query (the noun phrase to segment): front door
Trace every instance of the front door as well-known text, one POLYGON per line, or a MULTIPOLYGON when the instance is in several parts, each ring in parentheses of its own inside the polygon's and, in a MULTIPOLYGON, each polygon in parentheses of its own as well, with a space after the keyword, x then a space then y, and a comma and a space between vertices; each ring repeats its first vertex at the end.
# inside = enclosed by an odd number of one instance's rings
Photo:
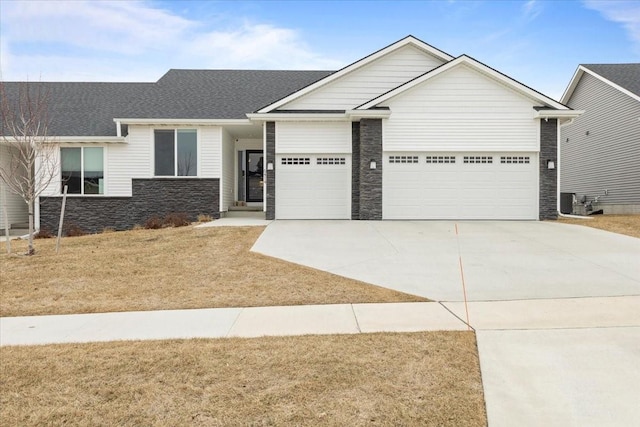
POLYGON ((263 150, 246 150, 246 200, 248 202, 263 202, 263 150))

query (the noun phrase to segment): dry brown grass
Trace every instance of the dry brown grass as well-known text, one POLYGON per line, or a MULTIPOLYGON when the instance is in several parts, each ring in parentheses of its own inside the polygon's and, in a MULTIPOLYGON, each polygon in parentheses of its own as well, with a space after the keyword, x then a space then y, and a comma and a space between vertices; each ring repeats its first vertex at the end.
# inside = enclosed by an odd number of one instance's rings
POLYGON ((585 219, 559 218, 558 222, 586 226, 613 232, 630 236, 640 238, 640 215, 595 215, 590 217, 590 220, 585 219))
POLYGON ((373 334, 243 339, 132 342, 24 347, 1 347, 0 425, 205 425, 210 426, 243 425, 265 426, 272 425, 357 426, 371 425, 486 426, 486 417, 474 334, 470 332, 431 332, 406 334, 373 334))
MULTIPOLYGON (((157 230, 137 230, 69 238, 63 238, 60 254, 55 255, 55 239, 38 240, 36 244, 37 255, 31 257, 0 254, 0 316, 12 316, 171 309, 345 303, 422 301, 426 299, 356 281, 250 252, 251 247, 262 231, 262 227, 233 228, 229 227, 205 228, 182 227, 157 230)), ((25 252, 25 243, 13 241, 14 250, 25 252)))

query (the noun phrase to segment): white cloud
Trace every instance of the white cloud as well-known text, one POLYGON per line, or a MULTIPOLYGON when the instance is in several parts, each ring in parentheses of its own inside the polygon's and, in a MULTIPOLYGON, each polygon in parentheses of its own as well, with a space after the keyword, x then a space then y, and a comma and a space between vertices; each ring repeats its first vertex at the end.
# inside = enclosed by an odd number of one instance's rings
POLYGON ((634 1, 584 1, 585 6, 599 12, 608 20, 621 24, 628 34, 631 39, 636 45, 636 49, 640 50, 640 2, 634 1))
POLYGON ((534 20, 542 11, 542 6, 539 1, 535 0, 530 0, 523 4, 522 9, 523 14, 525 19, 529 21, 534 20))
POLYGON ((344 65, 341 61, 334 60, 312 51, 304 42, 297 30, 260 23, 239 22, 238 18, 219 19, 214 29, 210 23, 186 18, 143 1, 124 2, 80 1, 50 1, 46 2, 3 2, 1 20, 2 78, 6 80, 22 80, 41 75, 42 80, 129 81, 133 80, 153 81, 169 68, 266 68, 333 69, 344 65))

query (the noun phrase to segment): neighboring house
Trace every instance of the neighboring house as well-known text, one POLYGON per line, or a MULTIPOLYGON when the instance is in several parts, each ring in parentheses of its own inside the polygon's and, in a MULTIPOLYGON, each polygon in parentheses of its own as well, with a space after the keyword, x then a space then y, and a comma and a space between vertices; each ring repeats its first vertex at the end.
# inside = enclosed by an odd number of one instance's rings
POLYGON ((510 219, 533 220, 557 217, 557 146, 560 124, 581 114, 467 56, 453 57, 413 37, 409 36, 335 72, 309 71, 171 70, 156 83, 46 83, 52 92, 52 128, 61 145, 61 179, 40 200, 39 224, 55 230, 59 214, 63 181, 69 186, 65 221, 95 232, 105 227, 125 228, 141 224, 151 216, 183 211, 193 218, 202 213, 218 218, 239 202, 264 210, 266 219, 510 219))
POLYGON ((582 214, 602 209, 605 214, 640 214, 640 63, 624 64, 587 64, 579 66, 563 96, 561 102, 572 108, 585 110, 584 115, 561 127, 561 168, 560 185, 562 193, 575 193, 574 212, 582 214))

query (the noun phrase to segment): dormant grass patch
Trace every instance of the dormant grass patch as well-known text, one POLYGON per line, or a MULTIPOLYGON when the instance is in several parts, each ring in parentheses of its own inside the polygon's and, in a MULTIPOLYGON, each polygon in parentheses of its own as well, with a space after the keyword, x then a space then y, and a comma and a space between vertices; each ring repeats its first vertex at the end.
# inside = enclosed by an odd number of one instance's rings
POLYGON ((472 332, 425 332, 405 334, 371 334, 238 339, 129 342, 1 348, 0 425, 144 425, 153 426, 176 425, 197 425, 216 426, 239 425, 387 426, 394 425, 438 426, 486 426, 486 417, 475 337, 472 332))
POLYGON ((426 301, 420 297, 405 294, 250 252, 250 248, 263 231, 262 227, 232 227, 198 228, 189 226, 154 230, 143 229, 63 238, 60 253, 55 254, 55 239, 38 239, 35 256, 16 255, 27 250, 25 241, 13 241, 14 255, 0 254, 0 316, 14 316, 172 309, 346 303, 426 301))
POLYGON ((563 223, 574 224, 591 227, 629 236, 640 238, 640 215, 593 215, 590 220, 575 219, 569 218, 559 218, 559 221, 563 223))

